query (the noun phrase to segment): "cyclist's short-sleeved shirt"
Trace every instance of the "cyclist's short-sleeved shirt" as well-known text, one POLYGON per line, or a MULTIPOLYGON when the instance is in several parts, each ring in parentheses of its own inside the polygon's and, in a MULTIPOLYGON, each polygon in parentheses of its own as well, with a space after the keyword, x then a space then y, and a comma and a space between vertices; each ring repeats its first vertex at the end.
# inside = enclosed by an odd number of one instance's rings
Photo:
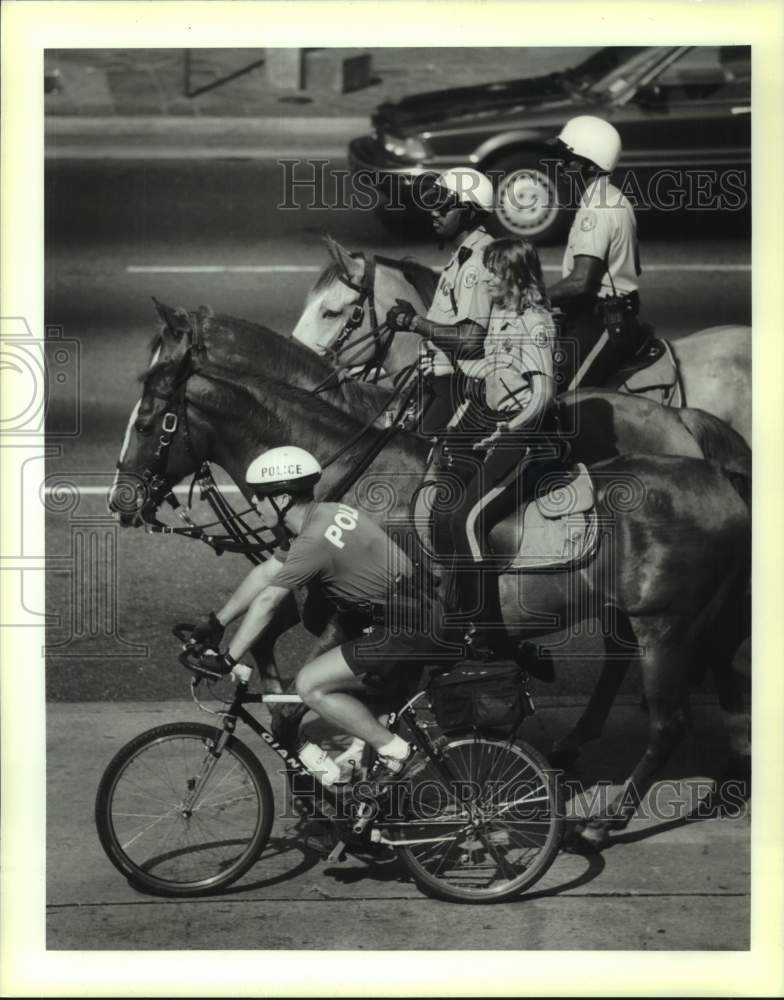
POLYGON ((363 602, 384 603, 388 598, 399 576, 411 577, 412 564, 405 554, 374 520, 365 513, 342 503, 314 503, 305 518, 302 529, 287 551, 277 550, 272 555, 284 565, 274 579, 275 586, 294 590, 312 581, 320 582, 328 596, 339 602, 354 604, 363 602))
MULTIPOLYGON (((532 375, 539 374, 554 380, 553 350, 556 337, 556 328, 551 314, 545 308, 533 307, 525 310, 522 315, 506 312, 498 308, 493 310, 484 347, 485 356, 481 361, 469 362, 472 367, 469 375, 484 378, 486 405, 498 411, 520 412, 532 404, 532 375)), ((548 392, 553 390, 554 382, 548 385, 548 392)))
POLYGON ((618 295, 625 295, 638 290, 638 278, 641 273, 636 223, 632 205, 621 191, 611 184, 606 176, 600 176, 586 188, 571 227, 563 260, 562 273, 565 278, 573 271, 575 256, 590 256, 606 262, 598 297, 613 295, 613 284, 618 295))
POLYGON ((425 318, 438 324, 451 325, 470 320, 487 329, 491 308, 488 280, 489 274, 483 262, 483 253, 486 246, 493 241, 493 237, 481 226, 469 234, 443 269, 430 307, 425 318))

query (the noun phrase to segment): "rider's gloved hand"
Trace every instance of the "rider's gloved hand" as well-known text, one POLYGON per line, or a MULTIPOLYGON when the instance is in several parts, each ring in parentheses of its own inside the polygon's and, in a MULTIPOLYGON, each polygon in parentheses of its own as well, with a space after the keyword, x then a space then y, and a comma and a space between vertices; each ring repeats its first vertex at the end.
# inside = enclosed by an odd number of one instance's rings
POLYGON ((388 310, 386 317, 386 325, 395 330, 411 330, 413 322, 417 314, 414 308, 410 303, 398 298, 395 305, 388 310))
POLYGON ((216 679, 222 678, 231 673, 237 662, 227 651, 222 652, 210 650, 200 656, 198 661, 197 672, 204 676, 216 679))
POLYGON ((218 619, 214 612, 210 612, 207 618, 198 623, 194 628, 191 634, 193 639, 197 642, 202 645, 208 646, 214 649, 218 649, 224 634, 225 628, 218 619))

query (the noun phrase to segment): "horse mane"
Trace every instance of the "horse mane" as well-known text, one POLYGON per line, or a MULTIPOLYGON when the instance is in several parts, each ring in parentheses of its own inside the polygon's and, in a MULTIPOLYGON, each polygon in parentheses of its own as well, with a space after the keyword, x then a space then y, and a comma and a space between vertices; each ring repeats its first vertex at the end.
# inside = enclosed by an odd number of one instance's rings
POLYGON ((244 372, 238 375, 235 371, 215 366, 208 366, 198 372, 213 385, 213 399, 210 406, 206 406, 202 400, 198 403, 203 407, 241 418, 247 414, 247 406, 243 400, 253 407, 258 403, 257 396, 266 397, 272 394, 282 400, 296 404, 307 411, 314 423, 328 423, 334 427, 337 420, 344 420, 347 430, 355 430, 365 423, 366 417, 364 413, 336 409, 333 403, 322 395, 314 396, 309 390, 277 378, 258 373, 244 372))
MULTIPOLYGON (((245 319, 224 314, 214 314, 202 308, 189 314, 195 345, 204 338, 208 345, 212 338, 219 339, 223 331, 228 331, 231 337, 232 354, 237 360, 237 370, 231 372, 226 364, 219 365, 227 375, 231 373, 238 380, 250 377, 278 383, 294 391, 298 388, 309 396, 310 390, 302 384, 304 380, 314 385, 319 384, 336 373, 331 365, 308 347, 267 327, 245 319), (274 376, 269 375, 270 361, 274 367, 274 376)), ((384 401, 390 397, 391 390, 350 379, 343 379, 335 385, 325 389, 322 395, 335 405, 355 416, 364 418, 380 409, 384 401)), ((139 376, 145 382, 159 369, 170 363, 162 358, 139 376)), ((149 345, 151 359, 162 344, 162 332, 158 331, 152 338, 149 345)))
MULTIPOLYGON (((399 260, 385 257, 377 256, 376 261, 378 265, 400 271, 415 290, 422 301, 429 307, 434 296, 438 280, 438 274, 429 267, 412 257, 406 257, 399 260)), ((331 259, 325 265, 315 280, 308 294, 308 298, 330 287, 335 282, 345 277, 343 269, 337 261, 331 259)))

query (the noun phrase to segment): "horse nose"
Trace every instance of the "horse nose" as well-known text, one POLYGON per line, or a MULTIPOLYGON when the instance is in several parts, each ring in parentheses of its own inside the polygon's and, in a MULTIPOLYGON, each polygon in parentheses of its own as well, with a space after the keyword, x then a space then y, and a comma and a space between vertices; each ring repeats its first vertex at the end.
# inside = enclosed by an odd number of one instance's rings
POLYGON ((117 515, 121 525, 132 525, 138 523, 139 514, 144 503, 145 493, 142 481, 139 477, 128 474, 118 474, 115 478, 109 493, 107 505, 110 512, 117 515))

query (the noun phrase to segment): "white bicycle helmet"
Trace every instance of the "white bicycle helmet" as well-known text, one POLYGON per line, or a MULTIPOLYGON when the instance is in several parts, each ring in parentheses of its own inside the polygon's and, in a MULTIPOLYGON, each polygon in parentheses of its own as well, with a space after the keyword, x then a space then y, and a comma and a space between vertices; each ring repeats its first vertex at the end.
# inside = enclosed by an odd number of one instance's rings
POLYGON ((592 116, 579 116, 569 120, 560 133, 557 140, 572 153, 591 162, 604 172, 611 173, 617 165, 622 147, 620 135, 614 126, 605 120, 592 116))
POLYGON ((246 481, 253 489, 256 494, 263 496, 273 496, 277 494, 302 492, 311 487, 321 478, 322 470, 318 460, 306 450, 295 446, 283 446, 268 450, 256 458, 249 466, 246 473, 246 481))
POLYGON ((473 206, 484 212, 492 212, 494 208, 494 193, 492 184, 488 177, 476 169, 468 167, 456 167, 444 171, 435 179, 434 184, 443 190, 445 194, 452 194, 460 204, 473 206))

